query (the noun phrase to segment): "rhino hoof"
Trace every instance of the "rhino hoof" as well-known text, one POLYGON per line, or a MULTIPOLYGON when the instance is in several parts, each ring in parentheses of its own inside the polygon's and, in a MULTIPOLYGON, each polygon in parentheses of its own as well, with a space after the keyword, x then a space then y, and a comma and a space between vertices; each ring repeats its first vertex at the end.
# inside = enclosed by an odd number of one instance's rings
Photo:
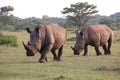
POLYGON ((45 60, 39 60, 40 63, 45 63, 45 60))
POLYGON ((62 61, 62 59, 57 59, 58 62, 62 61))
POLYGON ((62 59, 54 58, 53 61, 59 61, 57 62, 62 61, 62 59))
POLYGON ((87 54, 83 54, 83 56, 87 56, 87 54))

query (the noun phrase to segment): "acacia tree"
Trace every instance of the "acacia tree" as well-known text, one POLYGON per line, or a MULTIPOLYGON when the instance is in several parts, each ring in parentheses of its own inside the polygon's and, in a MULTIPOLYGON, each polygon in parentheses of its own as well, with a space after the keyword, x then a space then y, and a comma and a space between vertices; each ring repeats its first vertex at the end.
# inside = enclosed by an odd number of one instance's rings
POLYGON ((14 10, 15 9, 11 6, 3 6, 5 7, 1 7, 0 10, 1 14, 8 15, 9 12, 14 10))
POLYGON ((73 21, 74 25, 75 23, 78 28, 79 29, 85 25, 88 21, 90 19, 90 15, 91 16, 99 11, 96 10, 96 6, 91 4, 88 4, 88 2, 81 3, 79 2, 75 4, 71 4, 70 8, 66 7, 64 8, 62 12, 63 14, 67 14, 67 18, 73 21))

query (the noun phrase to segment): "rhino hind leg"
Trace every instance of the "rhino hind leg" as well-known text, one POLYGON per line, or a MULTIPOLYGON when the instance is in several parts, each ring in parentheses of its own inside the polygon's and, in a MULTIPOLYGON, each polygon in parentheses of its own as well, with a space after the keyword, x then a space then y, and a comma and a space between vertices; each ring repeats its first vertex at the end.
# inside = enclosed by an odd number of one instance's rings
POLYGON ((111 37, 108 41, 108 55, 112 54, 111 53, 111 50, 110 50, 112 43, 112 39, 111 37))
POLYGON ((53 58, 54 61, 61 61, 61 57, 63 49, 63 46, 59 48, 58 51, 58 55, 56 54, 56 50, 53 50, 51 51, 54 57, 53 58))
POLYGON ((51 51, 54 57, 53 60, 56 61, 57 61, 57 59, 56 50, 53 50, 51 51))
POLYGON ((62 55, 63 50, 63 46, 61 46, 58 51, 58 57, 57 61, 62 61, 61 57, 62 55))
POLYGON ((97 56, 102 55, 102 54, 99 49, 99 46, 95 46, 95 51, 96 49, 97 56))

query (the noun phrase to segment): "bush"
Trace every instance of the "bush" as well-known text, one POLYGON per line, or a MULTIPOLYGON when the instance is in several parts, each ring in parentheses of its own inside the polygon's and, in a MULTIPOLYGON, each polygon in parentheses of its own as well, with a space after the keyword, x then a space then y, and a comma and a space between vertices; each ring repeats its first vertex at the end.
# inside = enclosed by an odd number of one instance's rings
POLYGON ((4 35, 0 33, 0 45, 12 46, 13 47, 18 47, 17 39, 18 38, 12 35, 4 35))

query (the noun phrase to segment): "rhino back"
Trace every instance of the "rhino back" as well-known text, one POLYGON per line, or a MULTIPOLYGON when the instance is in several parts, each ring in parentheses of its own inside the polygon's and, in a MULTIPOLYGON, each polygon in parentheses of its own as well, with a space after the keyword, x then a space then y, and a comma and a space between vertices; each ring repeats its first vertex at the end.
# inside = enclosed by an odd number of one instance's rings
POLYGON ((85 27, 82 31, 84 34, 84 36, 86 44, 93 45, 91 46, 97 45, 95 44, 101 45, 105 44, 109 39, 111 35, 112 30, 105 25, 94 25, 96 26, 91 26, 85 27))
POLYGON ((65 29, 62 27, 56 24, 50 24, 52 25, 47 25, 48 30, 47 28, 49 36, 49 38, 50 42, 54 44, 53 48, 56 49, 60 48, 63 44, 64 45, 65 42, 67 37, 67 33, 66 29, 65 29))

